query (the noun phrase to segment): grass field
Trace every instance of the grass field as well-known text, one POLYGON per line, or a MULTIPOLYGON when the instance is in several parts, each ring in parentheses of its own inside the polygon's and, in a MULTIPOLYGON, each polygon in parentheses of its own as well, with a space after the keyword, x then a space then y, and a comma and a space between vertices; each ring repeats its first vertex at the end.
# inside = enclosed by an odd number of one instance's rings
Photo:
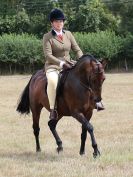
POLYGON ((29 80, 30 76, 0 76, 0 177, 133 177, 133 74, 106 74, 106 80, 103 86, 103 99, 106 110, 102 112, 94 112, 91 122, 93 124, 97 141, 101 154, 100 158, 94 160, 92 155, 93 151, 91 146, 89 134, 88 136, 86 146, 86 153, 83 157, 79 155, 80 141, 81 126, 77 121, 70 117, 65 117, 58 123, 57 129, 62 140, 63 141, 64 151, 58 155, 56 152, 56 143, 47 125, 48 117, 48 113, 44 110, 42 111, 40 123, 41 132, 40 133, 40 140, 42 151, 41 153, 35 153, 35 142, 32 127, 32 120, 31 116, 21 116, 15 111, 19 95, 29 80))

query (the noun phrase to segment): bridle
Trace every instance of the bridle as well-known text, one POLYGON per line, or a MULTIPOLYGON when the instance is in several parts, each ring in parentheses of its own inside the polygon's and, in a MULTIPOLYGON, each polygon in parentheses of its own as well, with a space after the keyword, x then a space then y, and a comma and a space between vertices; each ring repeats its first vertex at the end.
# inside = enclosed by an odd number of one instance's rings
MULTIPOLYGON (((91 92, 93 92, 93 89, 91 87, 91 78, 89 75, 89 86, 85 84, 80 80, 80 84, 85 88, 91 92)), ((99 61, 95 60, 97 68, 96 66, 96 68, 94 72, 94 74, 98 74, 103 73, 103 70, 100 70, 100 67, 99 67, 101 63, 99 61)))
POLYGON ((92 88, 89 86, 88 86, 81 81, 80 80, 80 84, 85 88, 91 92, 93 92, 92 88))

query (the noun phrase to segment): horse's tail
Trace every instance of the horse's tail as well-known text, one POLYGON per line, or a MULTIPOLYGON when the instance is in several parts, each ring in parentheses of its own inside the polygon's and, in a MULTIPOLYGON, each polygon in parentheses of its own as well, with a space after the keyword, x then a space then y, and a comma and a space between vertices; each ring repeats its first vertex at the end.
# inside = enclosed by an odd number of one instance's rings
POLYGON ((16 111, 21 112, 19 113, 23 114, 26 113, 24 114, 29 114, 30 112, 30 107, 29 92, 29 88, 30 82, 31 81, 32 77, 31 78, 27 85, 26 86, 24 90, 25 91, 23 91, 18 104, 16 111))

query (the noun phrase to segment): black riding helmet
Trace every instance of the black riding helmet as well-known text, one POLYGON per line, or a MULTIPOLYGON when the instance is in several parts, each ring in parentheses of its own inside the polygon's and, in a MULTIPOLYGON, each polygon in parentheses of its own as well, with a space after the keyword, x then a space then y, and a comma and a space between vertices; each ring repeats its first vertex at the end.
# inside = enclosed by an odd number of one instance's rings
POLYGON ((50 14, 49 17, 50 21, 53 22, 55 20, 61 20, 65 21, 66 18, 65 17, 63 13, 60 9, 53 9, 50 14))

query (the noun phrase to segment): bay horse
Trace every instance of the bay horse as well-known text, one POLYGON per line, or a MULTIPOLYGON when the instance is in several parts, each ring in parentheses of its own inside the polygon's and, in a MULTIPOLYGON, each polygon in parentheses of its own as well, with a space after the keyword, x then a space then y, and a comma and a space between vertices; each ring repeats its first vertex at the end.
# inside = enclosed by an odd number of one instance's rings
MULTIPOLYGON (((92 146, 94 150, 93 154, 94 158, 100 155, 93 131, 93 127, 90 122, 95 104, 97 101, 101 101, 101 94, 103 81, 105 80, 105 74, 104 72, 105 62, 100 62, 91 55, 83 55, 72 68, 67 72, 67 76, 65 77, 65 81, 62 86, 60 86, 57 92, 57 96, 56 101, 58 117, 56 120, 49 120, 48 123, 50 129, 56 141, 57 145, 57 151, 59 152, 63 150, 62 142, 56 130, 56 126, 59 120, 64 116, 71 116, 82 124, 81 142, 80 151, 80 155, 83 155, 85 152, 85 144, 87 135, 87 131, 89 132, 92 142, 92 146)), ((43 107, 50 111, 50 107, 46 90, 47 86, 47 80, 45 72, 41 70, 33 74, 29 82, 25 88, 22 94, 16 110, 22 114, 28 114, 31 109, 33 120, 33 127, 36 143, 36 152, 41 151, 39 140, 39 130, 40 132, 39 124, 40 114, 43 107)))

